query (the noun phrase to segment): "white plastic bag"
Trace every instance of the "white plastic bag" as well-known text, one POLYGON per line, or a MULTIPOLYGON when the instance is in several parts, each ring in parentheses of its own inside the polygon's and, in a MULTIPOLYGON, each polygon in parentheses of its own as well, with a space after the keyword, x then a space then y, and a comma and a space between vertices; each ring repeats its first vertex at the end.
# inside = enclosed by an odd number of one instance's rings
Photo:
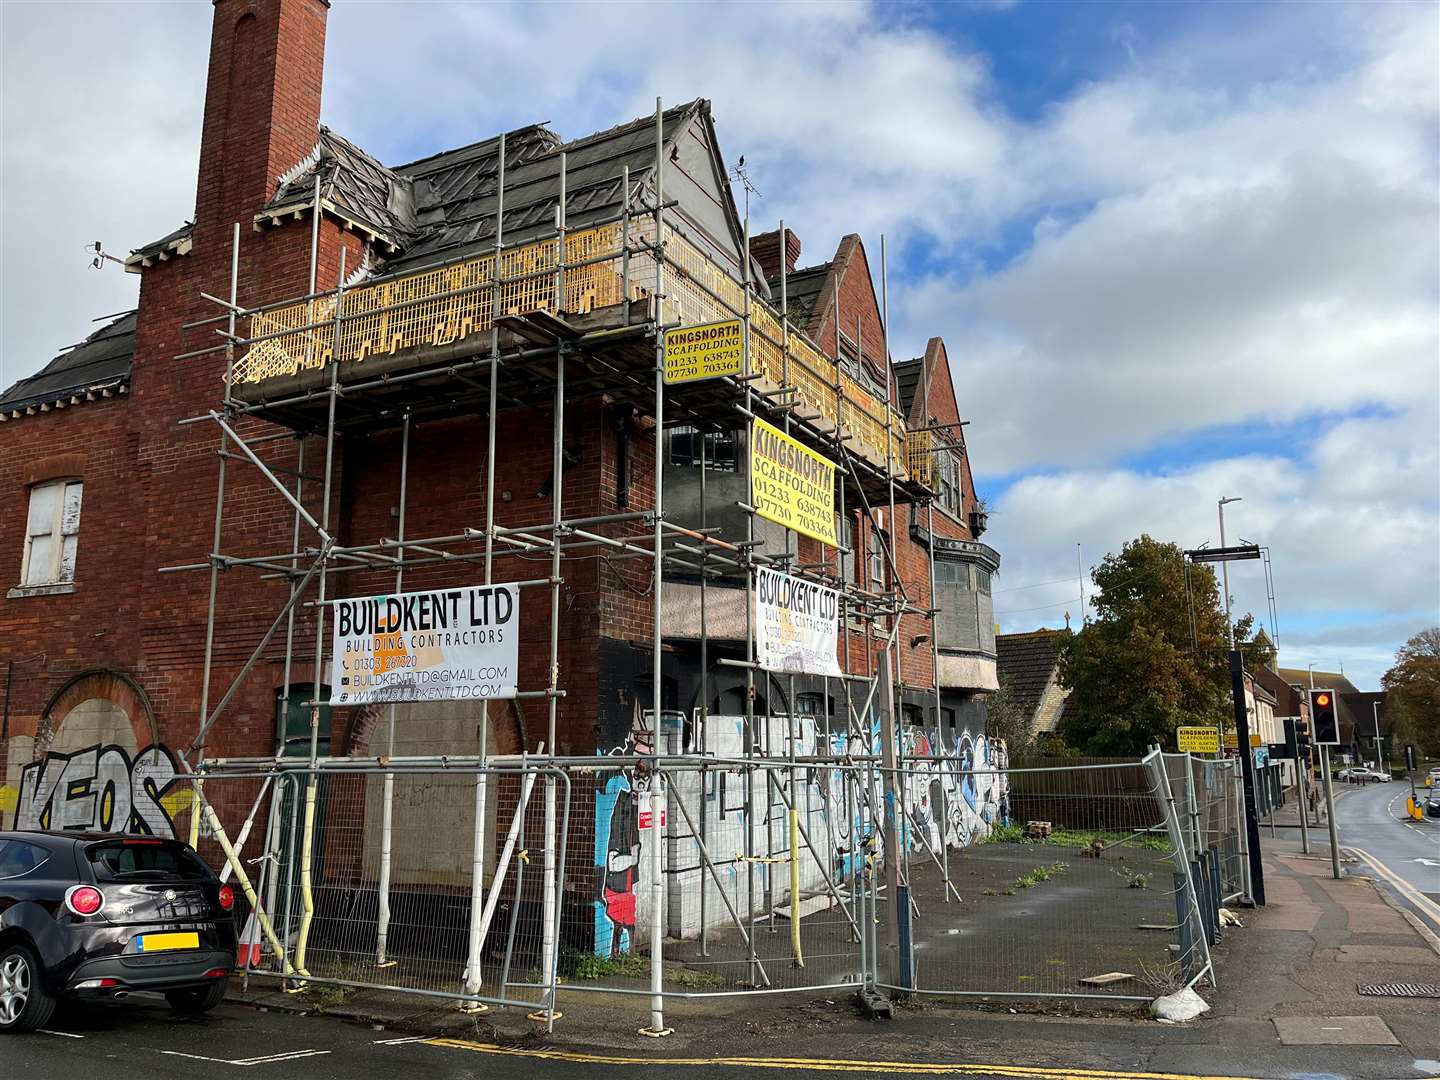
POLYGON ((1210 1010, 1208 1004, 1191 988, 1186 988, 1177 992, 1157 998, 1152 1004, 1152 1010, 1160 1021, 1170 1023, 1189 1021, 1210 1010))

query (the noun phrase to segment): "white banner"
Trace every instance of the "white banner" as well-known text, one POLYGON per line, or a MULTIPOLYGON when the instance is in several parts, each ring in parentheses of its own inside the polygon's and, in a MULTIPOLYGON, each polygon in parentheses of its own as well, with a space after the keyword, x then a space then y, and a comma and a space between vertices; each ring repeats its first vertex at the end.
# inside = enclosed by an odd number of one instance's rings
POLYGON ((837 654, 839 608, 837 592, 774 570, 757 568, 755 610, 757 661, 761 667, 773 671, 840 676, 837 654))
POLYGON ((331 705, 389 702, 515 698, 518 678, 518 588, 510 584, 415 592, 338 600, 333 606, 331 705))

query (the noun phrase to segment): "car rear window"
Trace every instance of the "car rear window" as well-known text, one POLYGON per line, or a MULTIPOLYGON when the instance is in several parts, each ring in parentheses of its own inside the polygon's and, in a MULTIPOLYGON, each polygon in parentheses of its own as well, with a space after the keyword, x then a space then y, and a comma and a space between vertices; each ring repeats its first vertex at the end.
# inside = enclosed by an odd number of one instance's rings
POLYGON ((85 850, 98 881, 151 880, 204 880, 212 877, 211 871, 193 852, 176 841, 144 838, 126 838, 92 844, 85 850))

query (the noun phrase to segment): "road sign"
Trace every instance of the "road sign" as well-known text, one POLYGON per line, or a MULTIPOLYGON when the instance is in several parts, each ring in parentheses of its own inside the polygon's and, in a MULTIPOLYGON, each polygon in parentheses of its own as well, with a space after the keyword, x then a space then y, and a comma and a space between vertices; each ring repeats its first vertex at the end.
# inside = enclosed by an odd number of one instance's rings
POLYGON ((1194 562, 1219 562, 1257 560, 1262 558, 1261 550, 1258 545, 1250 544, 1236 546, 1187 550, 1185 554, 1194 562))
POLYGON ((665 334, 664 359, 664 381, 668 384, 702 380, 727 375, 743 374, 743 329, 741 320, 733 319, 715 323, 667 330, 665 334))
POLYGON ((1178 750, 1182 752, 1203 753, 1219 753, 1219 730, 1214 727, 1178 727, 1176 733, 1178 750))
POLYGON ((1238 737, 1235 732, 1226 732, 1224 736, 1224 745, 1228 751, 1238 749, 1239 744, 1238 737))

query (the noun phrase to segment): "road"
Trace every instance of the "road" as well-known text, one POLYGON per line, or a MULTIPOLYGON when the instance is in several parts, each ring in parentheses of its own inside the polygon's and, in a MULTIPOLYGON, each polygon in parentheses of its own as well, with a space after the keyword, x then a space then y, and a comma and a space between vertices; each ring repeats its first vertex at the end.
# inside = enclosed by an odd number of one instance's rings
POLYGON ((1336 820, 1341 847, 1350 849, 1367 861, 1390 890, 1427 923, 1435 933, 1440 934, 1440 818, 1414 822, 1405 815, 1405 802, 1410 793, 1409 784, 1392 782, 1355 788, 1337 787, 1337 791, 1346 790, 1336 805, 1336 820))
MULTIPOLYGON (((847 1042, 803 1057, 756 1057, 742 1036, 731 1051, 745 1058, 694 1056, 677 1047, 672 1057, 658 1057, 664 1050, 583 1052, 532 1045, 511 1046, 403 1035, 325 1017, 308 1017, 224 1004, 207 1018, 183 1019, 170 1014, 162 1001, 136 1004, 134 999, 125 1006, 62 1010, 46 1031, 0 1038, 0 1076, 42 1080, 69 1080, 102 1076, 107 1080, 264 1080, 344 1080, 372 1076, 402 1076, 409 1080, 573 1080, 612 1076, 619 1080, 674 1080, 679 1075, 726 1080, 760 1080, 760 1076, 832 1078, 836 1073, 870 1076, 890 1074, 952 1075, 987 1080, 1023 1076, 1024 1080, 1212 1080, 1211 1071, 1220 1070, 1226 1076, 1284 1076, 1272 1054, 1221 1056, 1203 1045, 1170 1047, 1167 1054, 1182 1071, 1155 1071, 1154 1064, 1139 1065, 1157 1049, 1129 1050, 1123 1032, 1116 1049, 1134 1065, 1097 1067, 1081 1044, 1058 1058, 1085 1061, 1088 1067, 1003 1063, 1010 1055, 996 1054, 991 1065, 922 1049, 909 1061, 871 1061, 846 1057, 847 1042), (1199 1075, 1188 1070, 1200 1061, 1206 1063, 1199 1075)), ((942 1034, 941 1043, 958 1049, 964 1040, 947 1025, 929 1021, 931 1035, 942 1034)))

